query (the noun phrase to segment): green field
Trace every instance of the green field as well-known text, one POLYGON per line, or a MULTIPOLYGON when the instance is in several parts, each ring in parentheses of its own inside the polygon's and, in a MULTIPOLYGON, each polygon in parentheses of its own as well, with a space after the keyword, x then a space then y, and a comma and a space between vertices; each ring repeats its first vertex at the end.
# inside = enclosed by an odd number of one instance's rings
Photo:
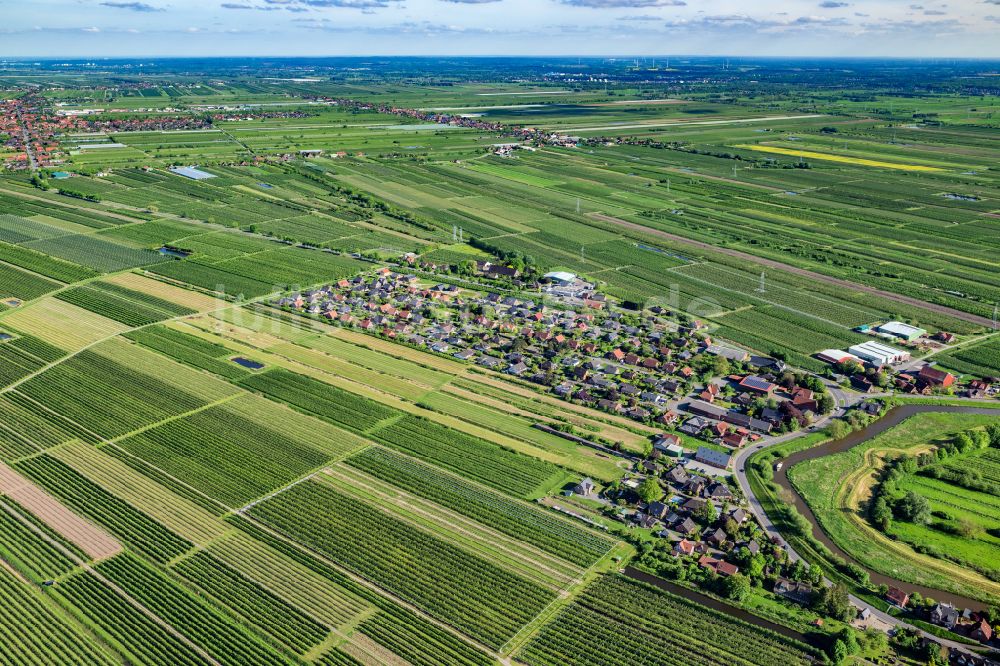
MULTIPOLYGON (((624 576, 619 572, 673 546, 634 522, 635 497, 582 497, 569 491, 587 476, 603 489, 647 475, 639 457, 665 426, 623 410, 652 400, 627 390, 642 362, 618 369, 620 413, 553 391, 562 365, 594 371, 613 347, 695 368, 683 391, 662 401, 673 411, 718 375, 757 372, 739 362, 715 365, 704 338, 786 361, 791 371, 827 371, 814 354, 867 340, 857 328, 897 320, 957 336, 944 349, 920 343, 912 351, 965 378, 1000 376, 1000 339, 990 331, 1000 288, 998 100, 987 61, 789 63, 745 59, 732 68, 716 59, 454 58, 100 60, 94 63, 15 60, 1 62, 0 294, 0 663, 20 666, 68 664, 426 666, 830 663, 841 621, 807 629, 807 644, 624 576), (572 271, 608 300, 555 298, 537 278, 551 271, 572 271), (550 341, 537 334, 567 308, 580 311, 572 341, 550 341), (363 289, 385 273, 411 274, 398 297, 363 289), (531 311, 532 336, 499 324, 505 307, 531 311), (502 372, 517 353, 538 361, 539 375, 502 372), (484 277, 474 263, 519 267, 516 279, 484 277), (23 130, 29 133, 38 170, 18 159, 23 130), (458 350, 502 359, 495 371, 458 350), (212 176, 196 181, 172 169, 183 164, 212 176), (479 317, 489 324, 462 339, 479 317)), ((866 500, 895 456, 946 448, 958 432, 994 424, 995 416, 923 414, 850 451, 796 465, 789 474, 834 542, 873 571, 998 604, 1000 453, 989 447, 933 458, 895 481, 893 502, 911 492, 928 502, 928 520, 893 519, 884 534, 869 521, 866 500)), ((802 631, 807 615, 761 589, 742 607, 802 631)), ((781 538, 837 581, 849 575, 785 521, 781 538)), ((727 585, 690 560, 676 582, 718 595, 727 585)), ((727 556, 737 558, 743 539, 767 542, 751 520, 727 556)), ((320 3, 275 2, 267 8, 321 12, 320 3)), ((827 438, 818 432, 782 443, 790 451, 827 438)), ((784 499, 758 487, 769 511, 784 499)), ((142 12, 145 3, 103 3, 142 12)), ((699 528, 732 528, 725 517, 699 528)), ((865 653, 876 664, 896 657, 865 653)))

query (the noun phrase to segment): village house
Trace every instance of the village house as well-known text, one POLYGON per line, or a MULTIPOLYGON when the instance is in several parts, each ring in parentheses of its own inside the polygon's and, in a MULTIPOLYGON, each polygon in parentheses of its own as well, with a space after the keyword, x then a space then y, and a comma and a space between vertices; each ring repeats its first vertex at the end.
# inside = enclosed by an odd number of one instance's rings
POLYGON ((689 481, 690 476, 682 466, 677 465, 666 472, 664 476, 667 481, 674 484, 681 485, 685 484, 689 481))
POLYGON ((719 575, 724 577, 728 577, 739 573, 739 568, 736 566, 723 560, 716 559, 707 555, 703 555, 698 561, 698 565, 706 569, 713 571, 719 575))
POLYGON ((698 525, 689 516, 676 526, 677 533, 678 532, 685 535, 690 535, 698 530, 698 525))
POLYGON ((705 447, 699 447, 695 455, 695 460, 724 470, 728 470, 731 463, 731 455, 705 447))
POLYGON ((596 486, 592 479, 588 477, 583 479, 571 490, 571 494, 577 495, 588 498, 596 496, 596 486))
POLYGON ((805 582, 795 581, 785 578, 778 578, 774 585, 773 592, 777 595, 799 604, 808 606, 812 601, 813 593, 813 589, 811 585, 805 582))
POLYGON ((675 556, 687 556, 695 554, 696 542, 690 541, 686 539, 682 539, 681 541, 677 542, 674 546, 673 552, 675 556))
POLYGON ((909 602, 909 594, 895 587, 889 587, 885 595, 886 601, 900 608, 906 608, 909 602))
POLYGON ((693 436, 697 436, 712 423, 705 419, 696 416, 688 420, 677 428, 682 433, 693 436))
POLYGON ((980 619, 978 625, 974 628, 970 634, 970 636, 974 639, 984 643, 988 643, 992 640, 993 634, 992 626, 984 619, 980 619))
POLYGON ((959 611, 954 605, 947 603, 939 603, 930 611, 930 621, 935 624, 942 626, 950 630, 954 628, 959 622, 961 615, 959 611))

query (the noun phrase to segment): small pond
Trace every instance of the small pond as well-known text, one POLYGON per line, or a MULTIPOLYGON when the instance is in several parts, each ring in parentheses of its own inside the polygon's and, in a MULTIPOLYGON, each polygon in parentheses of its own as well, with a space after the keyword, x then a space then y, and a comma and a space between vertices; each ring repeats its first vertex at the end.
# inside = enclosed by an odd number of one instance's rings
POLYGON ((236 357, 230 360, 236 364, 248 369, 254 370, 258 370, 264 368, 264 364, 242 357, 236 357))

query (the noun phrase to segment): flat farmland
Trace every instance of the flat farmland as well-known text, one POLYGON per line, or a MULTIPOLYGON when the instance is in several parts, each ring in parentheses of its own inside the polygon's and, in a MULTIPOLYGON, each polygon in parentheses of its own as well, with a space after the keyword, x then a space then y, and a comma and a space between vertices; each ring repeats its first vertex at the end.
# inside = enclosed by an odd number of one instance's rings
POLYGON ((556 619, 518 654, 518 658, 531 665, 574 663, 591 664, 629 664, 629 656, 638 652, 651 655, 649 663, 658 665, 705 664, 807 664, 812 660, 807 646, 747 624, 740 623, 639 582, 615 575, 602 577, 591 584, 586 593, 560 612, 556 619), (627 629, 638 623, 644 630, 633 634, 627 629))
POLYGON ((254 508, 251 515, 303 540, 310 547, 361 574, 387 586, 412 602, 489 644, 499 647, 554 598, 554 594, 421 530, 394 521, 382 510, 370 505, 350 501, 347 497, 324 485, 307 481, 254 508), (405 568, 400 560, 388 554, 397 548, 412 563, 405 568), (379 546, 372 543, 372 536, 377 533, 379 546))
POLYGON ((59 299, 45 298, 7 313, 0 322, 28 334, 37 336, 58 347, 67 351, 75 351, 88 345, 105 339, 127 330, 127 326, 118 322, 59 299))
POLYGON ((123 547, 112 536, 97 526, 77 516, 40 488, 8 466, 0 463, 0 493, 12 499, 36 516, 57 533, 79 548, 91 558, 97 560, 113 556, 120 552, 123 547))
MULTIPOLYGON (((755 525, 696 519, 703 534, 721 526, 735 546, 710 551, 739 565, 741 576, 724 579, 672 555, 673 539, 635 522, 654 508, 629 491, 661 469, 645 464, 652 439, 674 429, 660 411, 678 412, 706 384, 755 373, 779 384, 836 380, 814 354, 871 339, 856 329, 899 319, 952 341, 914 345, 914 355, 966 378, 1000 375, 999 339, 989 330, 1000 293, 1000 183, 995 115, 1000 109, 980 62, 806 62, 705 59, 457 58, 154 60, 133 69, 129 61, 0 64, 1 103, 15 129, 30 114, 39 170, 12 161, 20 136, 11 134, 0 186, 0 626, 7 663, 32 666, 72 663, 454 666, 595 664, 793 664, 832 661, 843 623, 826 612, 786 605, 768 592, 770 575, 807 578, 768 548, 744 559, 742 544, 763 543, 755 525), (777 633, 632 578, 641 564, 794 630, 777 633), (786 361, 790 374, 712 357, 719 344, 786 361), (575 273, 602 295, 559 296, 541 276, 556 271, 575 273), (579 496, 585 477, 597 484, 596 496, 579 496), (517 270, 497 276, 484 262, 517 270)), ((991 602, 996 600, 998 458, 994 446, 938 457, 895 480, 893 503, 912 491, 930 504, 927 522, 893 516, 888 534, 869 525, 863 500, 892 456, 941 448, 962 429, 984 430, 996 417, 935 415, 904 423, 866 447, 796 465, 790 473, 833 541, 874 571, 991 602)), ((763 417, 764 404, 724 390, 715 404, 763 417)), ((720 445, 707 435, 681 439, 683 449, 720 445)), ((876 647, 855 658, 880 663, 890 658, 876 647)), ((661 485, 665 504, 686 495, 661 485)))

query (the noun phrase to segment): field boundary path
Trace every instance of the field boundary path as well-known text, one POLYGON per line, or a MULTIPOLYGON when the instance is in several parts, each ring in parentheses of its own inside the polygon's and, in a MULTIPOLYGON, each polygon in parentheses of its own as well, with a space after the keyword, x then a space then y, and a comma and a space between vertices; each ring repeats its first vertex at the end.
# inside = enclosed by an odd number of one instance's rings
POLYGON ((600 213, 591 213, 590 217, 635 231, 657 236, 671 241, 705 250, 719 253, 832 285, 876 295, 891 301, 925 309, 940 314, 946 315, 985 327, 992 327, 993 322, 988 318, 958 310, 947 306, 931 303, 914 298, 819 273, 806 269, 793 266, 774 260, 761 257, 739 250, 717 246, 600 213))

